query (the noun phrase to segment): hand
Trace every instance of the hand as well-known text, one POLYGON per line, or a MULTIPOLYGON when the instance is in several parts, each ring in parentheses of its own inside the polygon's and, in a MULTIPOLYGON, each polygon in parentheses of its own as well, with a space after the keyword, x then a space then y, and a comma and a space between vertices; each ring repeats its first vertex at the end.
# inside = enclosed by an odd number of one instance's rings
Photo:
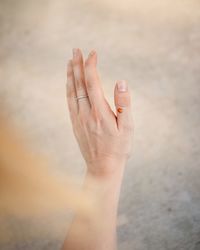
POLYGON ((86 162, 89 172, 95 175, 104 175, 118 170, 120 164, 125 165, 126 160, 130 154, 133 128, 130 94, 127 85, 125 81, 118 81, 114 90, 114 98, 116 109, 116 115, 111 109, 104 96, 99 76, 96 68, 97 62, 97 53, 93 50, 89 55, 85 63, 80 49, 73 49, 73 59, 68 61, 67 72, 67 98, 69 110, 75 136, 78 142, 83 156, 86 162), (75 97, 88 96, 83 98, 77 99, 75 97))

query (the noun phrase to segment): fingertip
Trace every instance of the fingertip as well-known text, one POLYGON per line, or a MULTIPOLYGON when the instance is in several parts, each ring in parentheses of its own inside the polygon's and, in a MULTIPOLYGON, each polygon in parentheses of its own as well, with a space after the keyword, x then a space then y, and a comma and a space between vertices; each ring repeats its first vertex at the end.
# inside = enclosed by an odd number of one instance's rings
POLYGON ((95 50, 94 49, 92 50, 91 51, 89 54, 90 57, 95 56, 97 54, 95 50))
POLYGON ((85 63, 87 65, 91 65, 95 64, 96 66, 97 62, 97 54, 96 50, 92 49, 94 50, 90 50, 92 51, 90 52, 87 59, 85 63))
POLYGON ((123 93, 128 91, 128 86, 126 81, 124 80, 119 80, 116 82, 117 90, 119 93, 123 93))
POLYGON ((80 49, 78 48, 73 48, 72 51, 73 57, 75 58, 79 55, 80 51, 80 49))

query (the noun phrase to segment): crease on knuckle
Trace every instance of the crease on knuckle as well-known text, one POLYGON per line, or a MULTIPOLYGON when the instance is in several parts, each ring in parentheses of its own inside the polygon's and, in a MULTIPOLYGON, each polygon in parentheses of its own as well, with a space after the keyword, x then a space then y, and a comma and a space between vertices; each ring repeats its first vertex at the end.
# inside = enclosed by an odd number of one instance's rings
POLYGON ((72 70, 68 70, 67 73, 67 77, 70 78, 73 76, 73 71, 72 70))
POLYGON ((73 88, 68 87, 67 92, 67 96, 68 98, 72 98, 75 97, 75 93, 73 88))
POLYGON ((94 89, 94 86, 93 82, 89 80, 90 81, 87 81, 86 85, 88 90, 90 91, 94 91, 95 87, 94 89))
POLYGON ((84 88, 85 82, 83 78, 78 78, 76 81, 76 86, 77 90, 82 90, 84 88))
POLYGON ((73 60, 73 66, 74 68, 79 67, 80 63, 81 63, 80 60, 73 60))
POLYGON ((121 95, 123 96, 118 96, 118 98, 117 102, 119 106, 129 106, 130 104, 130 98, 126 95, 121 95))

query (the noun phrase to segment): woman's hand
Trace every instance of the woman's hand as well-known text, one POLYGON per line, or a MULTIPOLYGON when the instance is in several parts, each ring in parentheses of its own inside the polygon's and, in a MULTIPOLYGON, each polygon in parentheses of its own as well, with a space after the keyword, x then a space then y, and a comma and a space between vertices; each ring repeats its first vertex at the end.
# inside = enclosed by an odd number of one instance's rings
POLYGON ((80 49, 73 49, 73 59, 68 61, 67 74, 67 97, 71 120, 73 126, 73 130, 88 168, 88 172, 96 176, 100 175, 103 176, 117 171, 125 165, 126 160, 130 154, 132 137, 133 126, 131 112, 131 103, 129 91, 125 81, 118 81, 115 87, 114 94, 114 98, 116 109, 116 115, 111 109, 104 96, 99 76, 96 69, 97 61, 97 54, 95 51, 91 51, 85 63, 80 49))

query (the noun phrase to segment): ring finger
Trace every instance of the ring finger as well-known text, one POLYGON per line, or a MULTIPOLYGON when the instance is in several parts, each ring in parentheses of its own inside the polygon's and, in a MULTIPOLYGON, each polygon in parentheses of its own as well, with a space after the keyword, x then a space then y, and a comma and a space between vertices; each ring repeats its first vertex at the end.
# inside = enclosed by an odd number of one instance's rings
POLYGON ((87 112, 90 108, 90 104, 86 88, 84 70, 83 57, 80 49, 73 49, 73 61, 72 59, 73 64, 73 68, 75 80, 75 86, 77 95, 78 109, 79 112, 83 112, 81 111, 87 112))

